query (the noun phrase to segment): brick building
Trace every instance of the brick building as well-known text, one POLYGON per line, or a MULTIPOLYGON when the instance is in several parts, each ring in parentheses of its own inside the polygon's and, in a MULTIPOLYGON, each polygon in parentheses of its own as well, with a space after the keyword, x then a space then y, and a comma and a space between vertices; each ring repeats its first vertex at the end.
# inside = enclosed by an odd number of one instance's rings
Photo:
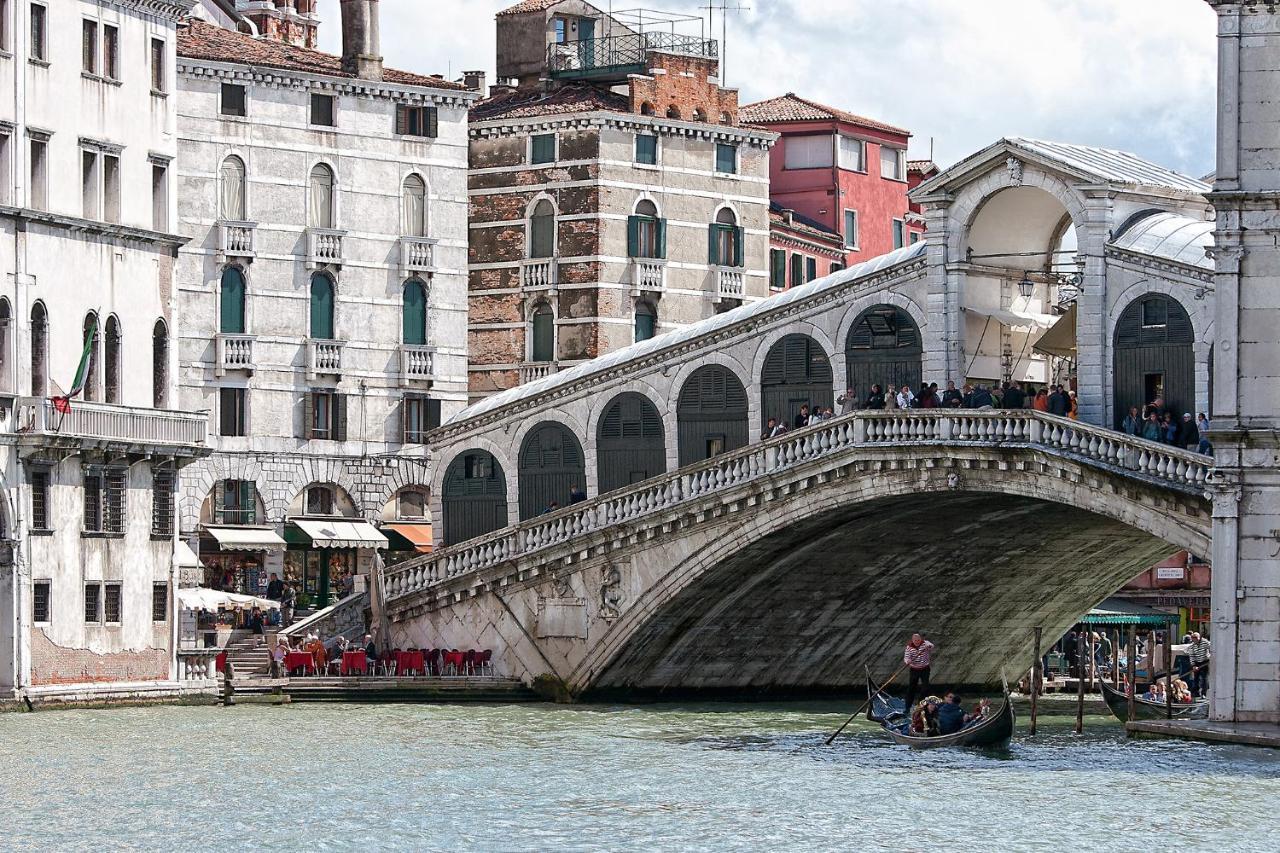
POLYGON ((470 136, 470 391, 476 399, 768 295, 768 152, 775 134, 740 124, 736 90, 720 87, 717 42, 678 30, 700 19, 666 15, 660 31, 622 15, 612 17, 579 0, 526 0, 497 15, 497 83, 490 98, 472 108, 470 136))
MULTIPOLYGON (((741 107, 740 121, 781 135, 770 155, 769 171, 771 200, 843 238, 845 267, 887 253, 912 241, 911 233, 920 231, 909 226, 907 151, 909 131, 808 100, 793 93, 741 107)), ((782 239, 773 241, 775 250, 787 252, 784 263, 790 284, 791 250, 782 239)))

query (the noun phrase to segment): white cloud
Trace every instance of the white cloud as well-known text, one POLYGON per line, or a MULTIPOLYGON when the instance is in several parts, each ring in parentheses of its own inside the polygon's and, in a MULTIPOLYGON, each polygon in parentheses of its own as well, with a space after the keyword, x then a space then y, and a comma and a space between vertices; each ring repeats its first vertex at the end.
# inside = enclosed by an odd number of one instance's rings
MULTIPOLYGON (((947 164, 1010 134, 1123 148, 1197 176, 1212 169, 1216 47, 1214 12, 1201 0, 729 0, 753 9, 729 16, 727 83, 741 88, 744 103, 790 91, 913 130, 913 156, 927 156, 932 136, 937 160, 947 164)), ((494 13, 515 0, 382 0, 384 54, 391 65, 409 70, 458 76, 465 68, 494 68, 494 13)), ((322 47, 337 52, 340 42, 338 0, 321 0, 322 47)), ((670 10, 703 15, 707 0, 669 0, 655 4, 670 10)), ((713 35, 719 39, 721 22, 717 14, 713 35)), ((635 5, 618 0, 616 8, 635 5)))

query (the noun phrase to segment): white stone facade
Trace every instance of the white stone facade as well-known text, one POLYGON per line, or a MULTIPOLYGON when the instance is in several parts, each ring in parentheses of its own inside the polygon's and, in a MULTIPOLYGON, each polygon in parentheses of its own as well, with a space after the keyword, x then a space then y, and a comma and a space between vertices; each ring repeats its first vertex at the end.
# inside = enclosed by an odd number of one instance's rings
POLYGON ((176 412, 174 257, 178 246, 173 160, 177 154, 174 55, 176 23, 192 4, 151 0, 61 0, 2 4, 0 59, 0 341, 0 476, 3 480, 4 565, 0 565, 0 693, 75 690, 74 685, 110 682, 167 682, 175 678, 173 599, 176 537, 172 493, 163 482, 202 450, 204 419, 176 412), (84 390, 60 410, 48 398, 71 391, 90 326, 97 329, 84 390))

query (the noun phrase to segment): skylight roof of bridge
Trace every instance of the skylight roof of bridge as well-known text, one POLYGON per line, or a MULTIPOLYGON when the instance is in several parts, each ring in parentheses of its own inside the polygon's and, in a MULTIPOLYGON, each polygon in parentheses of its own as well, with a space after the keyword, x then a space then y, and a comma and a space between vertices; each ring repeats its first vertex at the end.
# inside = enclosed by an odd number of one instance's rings
POLYGON ((1006 140, 1016 146, 1022 147, 1081 171, 1095 175, 1105 181, 1145 186, 1160 187, 1195 193, 1208 193, 1212 187, 1203 181, 1181 174, 1131 153, 1099 147, 1045 141, 1012 136, 1006 140))
POLYGON ((773 311, 854 280, 874 275, 890 267, 923 256, 926 240, 921 241, 811 282, 684 327, 629 346, 540 379, 488 397, 460 411, 446 423, 453 424, 578 381, 626 362, 639 359, 747 320, 757 315, 773 311))
POLYGON ((1205 252, 1214 246, 1214 223, 1167 212, 1157 212, 1138 220, 1110 243, 1116 248, 1161 258, 1210 270, 1215 268, 1214 262, 1205 252))

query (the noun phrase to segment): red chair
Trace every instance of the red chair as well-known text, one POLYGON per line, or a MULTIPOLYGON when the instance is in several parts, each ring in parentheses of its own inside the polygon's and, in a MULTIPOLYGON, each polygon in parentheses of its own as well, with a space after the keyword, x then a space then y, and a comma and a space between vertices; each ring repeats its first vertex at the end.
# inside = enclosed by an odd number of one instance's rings
POLYGON ((493 675, 492 654, 492 650, 484 650, 476 656, 476 667, 481 675, 488 674, 493 675))
POLYGON ((426 649, 424 661, 424 675, 434 675, 438 674, 438 649, 426 649))
POLYGON ((388 676, 392 675, 394 670, 395 659, 391 650, 384 650, 378 659, 378 663, 383 675, 388 676))
POLYGON ((465 675, 474 675, 475 663, 477 652, 473 649, 469 649, 464 654, 462 668, 465 675))
POLYGON ((220 673, 225 672, 227 656, 226 651, 216 655, 215 662, 216 671, 220 673))

